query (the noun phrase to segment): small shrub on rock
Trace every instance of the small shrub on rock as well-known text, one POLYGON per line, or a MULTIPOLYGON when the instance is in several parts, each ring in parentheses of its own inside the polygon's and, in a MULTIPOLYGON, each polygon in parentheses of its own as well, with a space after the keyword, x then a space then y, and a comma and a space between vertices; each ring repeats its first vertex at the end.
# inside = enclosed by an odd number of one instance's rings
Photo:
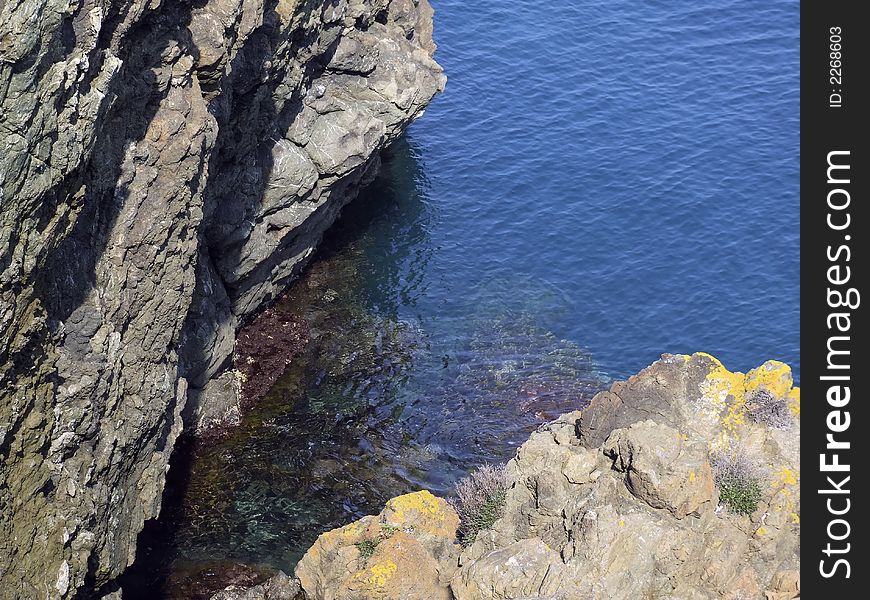
POLYGON ((749 408, 748 415, 755 422, 766 425, 773 428, 780 429, 788 427, 792 422, 792 417, 788 405, 785 398, 776 398, 773 394, 763 389, 756 392, 749 401, 749 408))
POLYGON ((376 540, 364 540, 355 544, 362 558, 366 559, 370 558, 373 554, 376 548, 380 542, 380 539, 376 540))
POLYGON ((716 454, 711 460, 716 482, 719 488, 720 503, 728 508, 730 512, 742 515, 749 515, 755 511, 761 498, 761 484, 757 469, 744 451, 737 449, 716 454))
POLYGON ((757 481, 744 481, 732 478, 728 478, 720 483, 720 501, 728 507, 730 511, 736 514, 749 515, 756 510, 758 503, 761 498, 761 488, 757 481))
POLYGON ((460 518, 460 525, 458 533, 459 541, 465 546, 472 544, 476 538, 479 532, 489 529, 503 514, 509 482, 504 464, 497 466, 484 465, 458 482, 456 486, 456 499, 450 500, 460 518))
POLYGON ((374 539, 368 539, 358 542, 355 544, 362 558, 366 560, 373 555, 378 545, 384 540, 388 539, 394 535, 401 528, 388 524, 381 524, 381 533, 374 539))

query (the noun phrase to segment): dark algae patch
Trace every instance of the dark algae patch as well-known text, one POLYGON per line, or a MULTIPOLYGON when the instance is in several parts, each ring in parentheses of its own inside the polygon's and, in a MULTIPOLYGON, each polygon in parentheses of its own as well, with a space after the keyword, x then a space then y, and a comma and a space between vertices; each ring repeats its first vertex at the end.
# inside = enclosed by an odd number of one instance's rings
POLYGON ((265 395, 296 356, 302 352, 308 340, 308 325, 299 315, 292 312, 284 304, 280 303, 263 311, 249 324, 240 330, 237 337, 233 361, 240 378, 243 400, 248 404, 261 398, 265 395))

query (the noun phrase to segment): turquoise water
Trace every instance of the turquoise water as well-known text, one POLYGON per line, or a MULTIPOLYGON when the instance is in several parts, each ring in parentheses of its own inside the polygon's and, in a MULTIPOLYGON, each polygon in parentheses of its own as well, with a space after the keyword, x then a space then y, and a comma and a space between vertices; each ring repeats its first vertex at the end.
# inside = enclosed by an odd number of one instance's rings
POLYGON ((380 177, 346 212, 306 273, 289 291, 284 305, 305 318, 313 334, 305 351, 236 433, 223 441, 183 448, 175 460, 162 518, 143 535, 136 587, 182 598, 178 581, 220 580, 228 562, 261 569, 290 568, 318 533, 377 510, 387 497, 423 486, 447 494, 453 482, 478 463, 505 460, 538 424, 582 405, 599 389, 648 365, 662 353, 711 352, 735 370, 747 370, 772 357, 789 363, 799 377, 798 6, 792 2, 700 2, 515 2, 441 0, 435 4, 438 57, 450 78, 446 91, 388 154, 380 177))

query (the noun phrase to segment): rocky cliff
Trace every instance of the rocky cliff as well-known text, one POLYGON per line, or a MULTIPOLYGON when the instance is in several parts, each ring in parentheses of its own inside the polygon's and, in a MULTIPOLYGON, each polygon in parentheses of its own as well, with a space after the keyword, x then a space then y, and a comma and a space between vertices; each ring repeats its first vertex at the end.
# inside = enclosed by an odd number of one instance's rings
POLYGON ((446 80, 433 58, 432 11, 426 0, 0 0, 0 135, 6 144, 0 158, 0 497, 0 598, 62 598, 100 596, 114 592, 113 579, 131 563, 143 520, 157 516, 168 461, 186 409, 197 420, 209 381, 228 366, 238 322, 275 296, 300 269, 343 206, 378 168, 378 153, 421 113, 446 80))
POLYGON ((772 360, 746 374, 731 372, 709 354, 665 357, 640 373, 595 396, 588 407, 541 426, 507 464, 498 517, 472 539, 456 539, 461 520, 451 504, 424 491, 393 498, 380 513, 323 534, 298 564, 295 579, 282 574, 253 589, 227 589, 218 596, 221 600, 302 599, 314 600, 367 599, 531 600, 740 599, 788 600, 800 596, 799 559, 800 519, 799 475, 800 395, 787 366, 772 360))

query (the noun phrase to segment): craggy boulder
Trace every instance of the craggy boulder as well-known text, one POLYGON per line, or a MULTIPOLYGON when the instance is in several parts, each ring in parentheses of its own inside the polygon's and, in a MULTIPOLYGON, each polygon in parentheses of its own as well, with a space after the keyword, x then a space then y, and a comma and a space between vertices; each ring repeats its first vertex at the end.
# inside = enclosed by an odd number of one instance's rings
POLYGON ((458 549, 454 544, 459 518, 447 502, 426 491, 421 491, 393 498, 378 516, 370 516, 320 536, 298 564, 296 574, 308 597, 339 600, 387 599, 418 600, 450 600, 450 595, 445 583, 453 573, 458 549))
POLYGON ((562 561, 559 553, 537 538, 529 538, 489 552, 458 573, 451 583, 451 589, 456 600, 471 600, 525 598, 568 598, 568 592, 574 597, 586 597, 593 589, 593 585, 584 582, 569 570, 562 561))
POLYGON ((679 520, 691 513, 698 513, 702 506, 711 504, 714 499, 714 484, 706 445, 698 441, 689 441, 685 435, 665 425, 659 425, 651 420, 634 424, 627 428, 614 431, 605 442, 603 449, 605 454, 614 459, 614 468, 626 474, 626 486, 631 493, 654 508, 666 508, 679 520))
POLYGON ((649 368, 597 395, 588 407, 540 427, 507 465, 514 482, 508 492, 503 517, 462 553, 451 587, 458 598, 521 598, 537 595, 555 598, 599 598, 611 600, 644 597, 707 599, 720 598, 792 598, 799 595, 799 389, 793 387, 789 367, 773 360, 746 374, 731 372, 709 354, 666 356, 649 368), (753 460, 760 494, 755 511, 748 515, 737 514, 721 504, 710 461, 714 458, 740 451, 753 460), (509 565, 511 556, 520 564, 539 564, 549 556, 561 557, 544 580, 534 568, 514 574, 515 587, 499 585, 494 570, 498 564, 509 565), (772 421, 753 414, 754 404, 775 402, 785 418, 772 421), (525 586, 541 585, 530 595, 525 586))
POLYGON ((426 0, 112 0, 0 0, 0 253, 0 597, 66 599, 117 594, 117 577, 134 561, 137 539, 145 521, 158 516, 169 459, 179 433, 239 420, 239 382, 231 365, 237 325, 274 299, 301 270, 340 211, 377 172, 381 154, 425 109, 447 80, 432 56, 432 10, 426 0))

